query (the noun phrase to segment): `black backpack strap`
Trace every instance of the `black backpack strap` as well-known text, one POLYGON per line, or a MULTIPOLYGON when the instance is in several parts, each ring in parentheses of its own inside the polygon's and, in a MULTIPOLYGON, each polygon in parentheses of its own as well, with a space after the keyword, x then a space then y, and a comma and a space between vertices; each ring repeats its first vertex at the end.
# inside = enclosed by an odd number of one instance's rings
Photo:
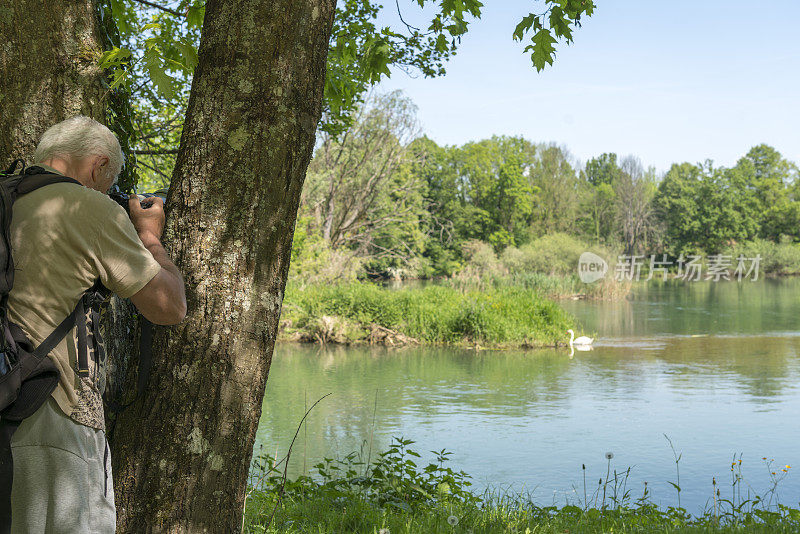
POLYGON ((25 168, 25 163, 23 159, 15 159, 7 169, 4 174, 8 175, 12 175, 16 174, 16 169, 18 165, 21 165, 20 173, 24 172, 25 168))
POLYGON ((44 341, 35 348, 32 354, 38 359, 42 359, 50 353, 71 330, 75 327, 80 316, 84 317, 85 324, 85 311, 83 307, 83 299, 81 298, 72 313, 65 318, 51 333, 44 341))
POLYGON ((31 192, 45 186, 57 183, 71 183, 81 185, 83 184, 72 178, 48 172, 36 167, 28 167, 17 187, 17 195, 20 196, 31 192), (35 173, 28 173, 31 169, 39 171, 35 173))
POLYGON ((82 377, 89 377, 88 350, 87 328, 86 319, 86 310, 84 297, 82 297, 76 306, 75 311, 75 321, 74 323, 77 336, 77 374, 82 377))
POLYGON ((21 358, 19 362, 21 376, 24 377, 16 400, 2 412, 3 419, 21 420, 30 416, 45 402, 57 385, 58 379, 58 369, 46 357, 71 330, 74 326, 79 313, 79 306, 74 309, 50 334, 40 345, 35 348, 30 347, 27 337, 17 325, 12 323, 9 326, 18 343, 23 339, 21 348, 29 352, 29 357, 21 358))

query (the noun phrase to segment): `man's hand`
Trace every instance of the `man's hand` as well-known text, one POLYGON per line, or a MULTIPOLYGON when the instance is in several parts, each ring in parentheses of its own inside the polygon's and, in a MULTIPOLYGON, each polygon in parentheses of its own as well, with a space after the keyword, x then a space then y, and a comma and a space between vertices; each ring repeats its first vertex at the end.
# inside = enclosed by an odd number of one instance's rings
POLYGON ((163 207, 164 203, 162 198, 156 196, 152 197, 148 197, 143 201, 147 207, 143 208, 140 200, 138 196, 132 195, 129 201, 129 210, 131 220, 141 240, 146 244, 154 238, 159 242, 163 232, 165 221, 165 216, 163 207))
POLYGON ((147 207, 143 208, 138 197, 134 196, 129 199, 130 218, 142 242, 161 266, 160 272, 143 288, 131 297, 131 301, 146 318, 155 324, 166 325, 177 324, 183 320, 187 312, 187 305, 184 284, 181 274, 172 262, 160 242, 164 227, 165 217, 162 197, 148 197, 143 201, 147 207))

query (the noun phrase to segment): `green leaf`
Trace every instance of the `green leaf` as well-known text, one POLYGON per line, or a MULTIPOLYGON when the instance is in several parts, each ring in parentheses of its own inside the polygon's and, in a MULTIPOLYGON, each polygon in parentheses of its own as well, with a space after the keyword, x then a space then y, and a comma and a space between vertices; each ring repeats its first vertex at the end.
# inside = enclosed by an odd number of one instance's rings
POLYGON ((533 43, 532 50, 532 61, 537 71, 542 71, 547 64, 553 65, 555 50, 553 45, 557 42, 548 29, 542 29, 534 35, 532 39, 533 43))
POLYGON ((151 80, 156 86, 159 93, 167 99, 173 99, 175 92, 172 78, 166 73, 166 69, 163 61, 157 48, 153 46, 148 48, 145 52, 143 59, 149 76, 151 80))
POLYGON ((131 34, 135 25, 135 21, 136 17, 135 13, 131 10, 129 5, 122 0, 111 0, 111 11, 116 23, 120 34, 126 36, 131 34))
POLYGON ((198 65, 198 54, 193 44, 187 40, 183 40, 176 43, 176 46, 180 51, 183 58, 183 62, 186 68, 191 71, 198 65))
POLYGON ((522 19, 518 24, 515 29, 513 33, 513 38, 518 41, 523 39, 525 33, 530 29, 534 22, 537 17, 535 14, 531 13, 522 19))
POLYGON ((127 59, 131 57, 132 53, 129 49, 115 47, 111 50, 103 52, 103 53, 99 61, 99 66, 104 69, 115 67, 125 64, 127 59))
POLYGON ((437 52, 446 52, 448 49, 448 44, 447 39, 444 34, 438 34, 436 41, 436 45, 435 45, 437 52))
POLYGON ((203 22, 205 11, 205 6, 196 6, 194 5, 189 7, 187 14, 187 23, 190 28, 201 28, 203 22))
POLYGON ((550 25, 553 31, 557 37, 564 37, 569 43, 572 39, 572 31, 570 27, 570 22, 566 17, 565 12, 558 7, 554 7, 551 11, 549 19, 550 25))

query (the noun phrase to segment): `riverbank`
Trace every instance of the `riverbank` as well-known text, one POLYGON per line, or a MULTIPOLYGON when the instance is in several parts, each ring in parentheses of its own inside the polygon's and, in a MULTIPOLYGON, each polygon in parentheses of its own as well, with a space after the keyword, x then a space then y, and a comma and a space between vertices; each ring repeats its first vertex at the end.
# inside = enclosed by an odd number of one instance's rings
POLYGON ((417 465, 419 454, 409 448, 413 442, 396 438, 390 449, 365 464, 356 452, 340 460, 328 460, 315 466, 315 476, 283 482, 282 464, 267 456, 257 459, 257 468, 253 474, 245 508, 244 533, 317 533, 338 532, 379 534, 484 533, 629 533, 660 532, 681 533, 714 532, 788 533, 800 531, 800 510, 776 504, 766 495, 745 501, 741 497, 708 497, 713 504, 700 516, 693 516, 680 506, 661 509, 651 502, 646 488, 636 496, 623 484, 628 480, 624 472, 611 474, 579 495, 579 503, 560 506, 540 506, 524 495, 489 494, 478 496, 469 491, 469 475, 447 467, 448 452, 441 450, 436 461, 424 467, 417 465))
POLYGON ((566 329, 576 328, 575 320, 556 303, 542 295, 541 291, 522 286, 487 286, 482 289, 448 287, 443 285, 410 288, 390 289, 362 281, 336 285, 307 285, 302 287, 288 284, 284 300, 278 341, 354 344, 407 345, 411 344, 463 346, 484 348, 551 347, 566 343, 566 329))

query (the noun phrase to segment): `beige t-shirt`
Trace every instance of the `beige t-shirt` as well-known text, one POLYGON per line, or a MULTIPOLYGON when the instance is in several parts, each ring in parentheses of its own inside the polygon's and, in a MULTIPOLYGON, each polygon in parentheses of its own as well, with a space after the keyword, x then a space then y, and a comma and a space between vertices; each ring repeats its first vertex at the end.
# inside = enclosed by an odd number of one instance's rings
MULTIPOLYGON (((10 234, 15 271, 14 285, 9 297, 9 319, 21 326, 35 347, 42 342, 74 308, 84 292, 99 280, 107 288, 124 299, 138 292, 159 272, 161 267, 142 243, 125 211, 106 195, 78 184, 64 183, 46 186, 21 197, 15 202, 10 234)), ((105 384, 105 361, 95 363, 91 353, 89 359, 89 377, 80 377, 77 373, 77 346, 75 329, 50 354, 60 371, 60 380, 52 395, 64 413, 77 422, 93 428, 104 429, 102 395, 105 384)))

